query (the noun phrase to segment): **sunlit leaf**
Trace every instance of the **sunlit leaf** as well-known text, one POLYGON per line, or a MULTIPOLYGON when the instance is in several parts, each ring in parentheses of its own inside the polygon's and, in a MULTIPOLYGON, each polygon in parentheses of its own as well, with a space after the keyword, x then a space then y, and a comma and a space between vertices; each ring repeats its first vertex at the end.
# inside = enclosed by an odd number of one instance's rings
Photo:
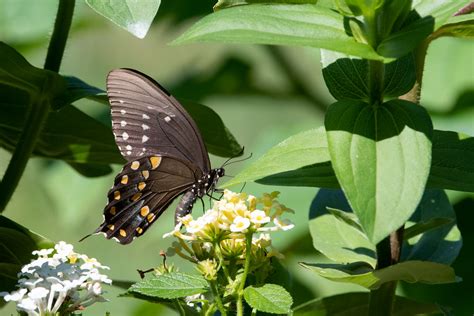
POLYGON ((138 38, 144 38, 148 31, 161 3, 161 0, 134 1, 132 0, 86 0, 86 3, 97 12, 117 25, 131 33, 138 38))
POLYGON ((367 235, 373 243, 377 243, 404 224, 415 210, 422 196, 429 173, 431 161, 431 144, 432 126, 429 116, 422 107, 405 101, 394 100, 376 108, 361 102, 340 101, 332 105, 326 114, 325 123, 328 139, 328 146, 333 167, 343 190, 367 235))
POLYGON ((244 296, 245 300, 251 307, 255 309, 263 312, 277 314, 281 314, 288 313, 293 303, 293 300, 290 294, 281 286, 274 284, 270 284, 268 283, 262 286, 248 286, 244 291, 244 296))

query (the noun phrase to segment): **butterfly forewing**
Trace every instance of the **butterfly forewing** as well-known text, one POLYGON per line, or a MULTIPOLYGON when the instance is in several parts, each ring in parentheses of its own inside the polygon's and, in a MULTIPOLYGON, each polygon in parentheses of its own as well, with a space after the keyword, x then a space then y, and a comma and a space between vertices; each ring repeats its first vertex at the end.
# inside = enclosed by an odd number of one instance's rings
POLYGON ((131 162, 145 155, 155 154, 179 158, 196 164, 206 174, 210 169, 209 157, 198 129, 194 122, 177 100, 152 79, 145 75, 130 69, 118 69, 110 72, 107 79, 107 94, 111 105, 112 125, 116 142, 124 158, 131 162))
POLYGON ((188 163, 174 157, 152 156, 146 156, 127 163, 119 174, 115 177, 114 185, 108 193, 108 203, 104 210, 104 222, 95 232, 104 232, 107 238, 115 238, 122 244, 130 243, 134 237, 139 236, 154 222, 178 195, 186 191, 202 176, 202 172, 188 163))

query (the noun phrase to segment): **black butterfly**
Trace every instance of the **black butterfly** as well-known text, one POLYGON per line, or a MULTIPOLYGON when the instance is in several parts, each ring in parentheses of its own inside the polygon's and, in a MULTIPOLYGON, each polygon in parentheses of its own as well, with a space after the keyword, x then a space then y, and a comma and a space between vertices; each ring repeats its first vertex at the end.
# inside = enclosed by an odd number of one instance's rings
POLYGON ((202 197, 215 189, 218 179, 224 175, 224 168, 211 169, 208 153, 196 124, 180 103, 155 81, 146 75, 131 69, 117 69, 110 72, 107 78, 107 93, 111 107, 112 125, 116 143, 122 155, 128 162, 116 177, 113 186, 108 194, 108 203, 104 210, 104 221, 94 233, 103 232, 107 239, 114 238, 122 244, 129 244, 136 236, 141 236, 172 202, 175 198, 184 193, 176 209, 176 216, 183 216, 190 213, 196 199, 202 197))

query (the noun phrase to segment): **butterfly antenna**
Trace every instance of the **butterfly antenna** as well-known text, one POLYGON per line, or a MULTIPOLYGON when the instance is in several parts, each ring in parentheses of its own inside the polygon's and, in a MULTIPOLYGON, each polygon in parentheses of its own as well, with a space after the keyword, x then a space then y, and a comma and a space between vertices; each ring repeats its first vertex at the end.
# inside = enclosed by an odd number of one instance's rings
POLYGON ((242 192, 245 187, 247 182, 244 182, 243 186, 241 187, 243 188, 241 188, 239 193, 243 193, 242 192))
POLYGON ((230 162, 229 161, 234 158, 236 157, 229 158, 222 166, 223 167, 227 166, 228 165, 244 161, 250 159, 252 157, 253 153, 250 153, 248 157, 238 160, 237 160, 230 162))
POLYGON ((81 242, 89 237, 93 235, 93 233, 91 233, 87 235, 80 239, 79 242, 81 242))

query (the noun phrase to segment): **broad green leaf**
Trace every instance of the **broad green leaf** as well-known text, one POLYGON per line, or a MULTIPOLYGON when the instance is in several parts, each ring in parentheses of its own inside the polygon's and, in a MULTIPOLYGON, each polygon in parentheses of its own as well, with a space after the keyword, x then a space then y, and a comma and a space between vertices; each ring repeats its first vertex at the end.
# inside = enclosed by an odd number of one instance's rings
POLYGON ((9 292, 15 290, 17 281, 18 280, 17 273, 20 272, 22 266, 30 262, 33 257, 32 252, 37 249, 51 247, 52 243, 43 237, 31 231, 9 219, 3 216, 0 216, 0 291, 5 291, 9 292))
POLYGON ((294 5, 264 4, 251 4, 253 5, 238 6, 219 11, 204 17, 173 42, 173 44, 180 44, 196 42, 215 42, 304 46, 322 48, 341 52, 346 54, 369 59, 384 60, 381 56, 377 55, 369 45, 358 42, 346 33, 343 16, 327 8, 310 4, 294 5))
POLYGON ((403 233, 403 238, 404 240, 408 240, 426 232, 433 230, 445 225, 452 223, 454 221, 450 218, 440 217, 436 217, 413 225, 405 229, 403 233))
MULTIPOLYGON (((51 112, 47 120, 40 136, 38 140, 33 154, 38 156, 63 160, 67 162, 83 164, 106 165, 113 163, 122 164, 124 161, 117 148, 110 128, 95 120, 73 106, 66 106, 57 112, 51 112)), ((0 136, 1 146, 11 151, 13 150, 21 132, 25 117, 25 107, 20 104, 15 104, 0 102, 0 111, 2 114, 0 117, 0 136)), ((9 94, 8 98, 12 98, 16 96, 9 94)))
POLYGON ((34 99, 40 97, 44 100, 47 99, 52 109, 58 109, 65 104, 66 82, 61 76, 54 72, 34 67, 19 53, 13 48, 0 41, 0 87, 4 90, 20 90, 28 95, 31 99, 27 100, 28 104, 33 103, 34 99))
MULTIPOLYGON (((301 137, 307 133, 307 142, 302 139, 293 136, 284 141, 288 147, 292 147, 295 152, 303 151, 311 140, 319 139, 314 150, 318 150, 319 154, 305 157, 299 155, 297 159, 304 159, 309 165, 301 167, 292 165, 293 159, 286 159, 288 154, 284 146, 279 150, 277 145, 271 149, 271 159, 264 159, 265 155, 242 171, 232 180, 223 186, 228 186, 250 181, 254 181, 261 184, 287 186, 299 186, 329 188, 339 188, 340 186, 335 175, 330 160, 314 163, 316 161, 321 161, 324 156, 328 156, 327 147, 322 144, 326 136, 321 128, 301 133, 301 137), (266 169, 269 162, 274 167, 266 169)), ((432 163, 430 174, 427 185, 428 188, 439 188, 470 192, 474 192, 474 170, 472 162, 474 158, 474 138, 459 133, 435 130, 433 134, 432 163)))
POLYGON ((456 217, 453 209, 446 194, 443 190, 427 190, 424 194, 422 199, 416 211, 410 219, 408 223, 416 223, 415 226, 408 227, 404 234, 412 234, 413 228, 426 229, 423 233, 407 240, 403 243, 401 258, 402 261, 415 260, 421 260, 435 262, 443 264, 452 264, 457 257, 462 247, 462 241, 461 234, 456 224, 456 217), (439 225, 440 222, 445 224, 439 225))
POLYGON ((432 165, 428 185, 431 188, 447 189, 470 192, 474 192, 474 162, 474 138, 464 134, 450 131, 435 131, 433 138, 432 165))
POLYGON ((226 187, 239 183, 258 179, 265 176, 296 169, 311 164, 321 162, 325 162, 329 160, 329 155, 327 149, 327 143, 323 127, 318 129, 306 131, 298 134, 287 139, 271 149, 264 155, 246 169, 224 185, 226 187))
POLYGON ((132 294, 136 293, 152 297, 155 297, 167 299, 174 299, 197 294, 207 292, 208 290, 208 285, 206 280, 200 275, 194 275, 176 272, 160 275, 144 281, 139 282, 133 285, 129 290, 132 294))
POLYGON ((218 2, 214 5, 213 9, 216 11, 222 9, 228 8, 233 6, 253 4, 259 3, 266 4, 276 4, 274 3, 281 4, 315 4, 319 1, 317 0, 218 0, 218 2))
POLYGON ((242 148, 237 141, 224 124, 222 120, 216 112, 210 108, 201 104, 180 100, 180 102, 195 121, 200 131, 209 152, 215 155, 223 157, 234 157, 238 155, 242 152, 242 148))
POLYGON ((92 98, 98 96, 105 96, 106 92, 98 88, 90 85, 86 83, 80 79, 76 77, 70 76, 65 76, 64 78, 67 84, 67 94, 65 98, 65 103, 70 104, 80 99, 85 98, 92 98))
POLYGON ((258 287, 254 286, 248 286, 244 291, 244 297, 246 302, 253 308, 260 311, 268 313, 279 314, 285 314, 289 312, 292 304, 293 304, 293 300, 290 294, 281 286, 274 284, 267 284, 258 287))
POLYGON ((367 266, 375 268, 377 262, 375 245, 369 241, 366 235, 362 232, 355 216, 351 211, 346 199, 340 190, 335 190, 321 189, 316 196, 311 205, 310 214, 309 229, 313 242, 314 248, 335 262, 348 264, 351 263, 366 263, 367 266), (343 215, 339 214, 339 218, 327 211, 328 207, 341 209, 337 212, 345 214, 346 220, 341 220, 343 215), (352 216, 348 222, 350 216, 352 216))
POLYGON ((432 126, 428 113, 420 106, 403 100, 392 100, 376 108, 372 107, 365 103, 353 101, 339 101, 330 106, 326 114, 325 122, 329 150, 333 167, 343 190, 369 239, 376 244, 404 224, 415 210, 422 196, 429 173, 431 162, 431 144, 432 126))
MULTIPOLYGON (((255 180, 255 182, 268 185, 295 186, 329 188, 339 188, 340 186, 332 168, 331 164, 328 160, 327 162, 306 166, 293 170, 288 171, 266 176, 262 178, 255 180)), ((239 177, 238 182, 245 182, 245 179, 239 177)), ((242 173, 247 172, 246 168, 242 173)), ((238 176, 240 176, 239 172, 238 176)))
POLYGON ((469 14, 465 14, 451 17, 446 24, 441 27, 435 34, 436 37, 445 36, 457 37, 464 38, 470 38, 474 37, 474 12, 469 14))
POLYGON ((459 10, 470 3, 471 0, 442 1, 441 1, 413 0, 413 10, 422 17, 432 16, 435 20, 435 31, 440 27, 446 23, 449 23, 450 18, 459 10))
POLYGON ((404 281, 410 283, 416 283, 439 284, 452 283, 457 281, 454 271, 450 266, 427 261, 406 261, 381 269, 372 271, 355 265, 315 264, 301 263, 302 266, 310 270, 327 279, 338 282, 351 283, 357 284, 371 290, 379 288, 384 283, 394 281, 404 281))
POLYGON ((86 0, 87 4, 98 13, 111 21, 117 25, 131 33, 138 38, 144 38, 148 31, 161 3, 161 0, 149 0, 145 1, 125 0, 86 0))
MULTIPOLYGON (((332 51, 322 50, 321 56, 323 67, 323 76, 330 93, 338 100, 346 99, 363 100, 368 100, 369 96, 367 83, 368 81, 368 61, 347 56, 332 51)), ((406 93, 412 88, 415 82, 415 67, 412 53, 403 57, 385 65, 383 93, 385 97, 397 97, 406 93)))
POLYGON ((435 22, 433 17, 424 17, 417 20, 404 27, 400 30, 390 35, 379 44, 376 51, 381 55, 388 58, 399 58, 411 52, 426 38, 434 31, 434 26, 435 22))
MULTIPOLYGON (((293 309, 293 315, 298 316, 344 316, 367 315, 369 310, 369 305, 370 293, 358 292, 350 292, 312 300, 298 306, 293 309)), ((400 296, 395 296, 392 314, 394 316, 419 315, 423 314, 442 313, 442 310, 438 304, 433 303, 419 302, 400 296)))

